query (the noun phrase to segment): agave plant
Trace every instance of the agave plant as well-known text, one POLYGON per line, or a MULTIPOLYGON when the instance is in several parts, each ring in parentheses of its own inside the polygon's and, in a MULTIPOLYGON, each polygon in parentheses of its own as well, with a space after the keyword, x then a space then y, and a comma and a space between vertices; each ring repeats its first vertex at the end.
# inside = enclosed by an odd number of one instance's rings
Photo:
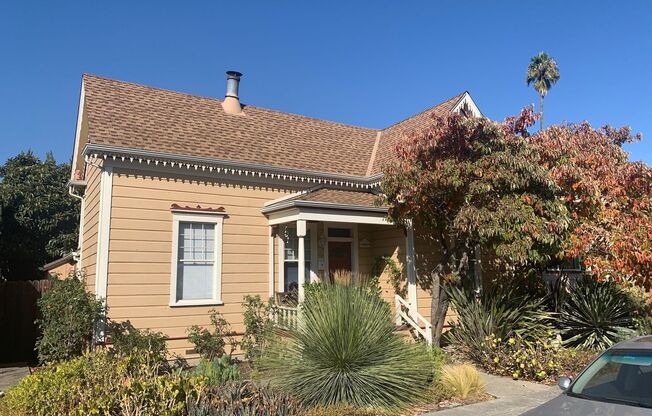
POLYGON ((491 290, 485 291, 478 300, 473 294, 456 287, 450 288, 449 293, 450 299, 458 317, 456 322, 451 322, 452 330, 446 334, 448 341, 463 347, 471 358, 482 363, 486 352, 486 339, 492 335, 496 338, 505 339, 512 336, 517 336, 526 341, 538 339, 546 337, 551 329, 551 314, 543 310, 542 305, 545 299, 530 299, 524 296, 517 296, 512 290, 497 286, 491 290))
POLYGON ((562 305, 558 323, 560 325, 565 345, 581 348, 594 349, 606 349, 621 340, 635 335, 637 306, 630 298, 615 282, 599 282, 594 279, 587 277, 580 280, 574 288, 568 292, 562 305))
POLYGON ((425 346, 418 344, 406 344, 396 332, 391 318, 389 305, 378 296, 364 289, 348 285, 330 284, 307 294, 301 309, 302 315, 296 330, 290 331, 289 337, 278 340, 268 348, 259 364, 259 369, 263 376, 268 375, 272 384, 291 393, 308 405, 332 405, 344 403, 362 407, 375 407, 397 409, 420 398, 432 375, 432 371, 425 346))

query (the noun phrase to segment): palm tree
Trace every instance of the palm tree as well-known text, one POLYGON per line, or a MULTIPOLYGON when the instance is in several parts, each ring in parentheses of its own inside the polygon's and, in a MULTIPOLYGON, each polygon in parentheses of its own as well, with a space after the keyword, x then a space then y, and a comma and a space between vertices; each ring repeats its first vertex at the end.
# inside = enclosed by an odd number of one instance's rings
POLYGON ((540 124, 540 129, 543 130, 544 126, 544 98, 550 89, 560 78, 559 70, 557 64, 553 58, 544 52, 541 52, 530 59, 531 61, 528 67, 526 81, 527 85, 534 84, 534 89, 540 94, 540 111, 541 115, 540 124))

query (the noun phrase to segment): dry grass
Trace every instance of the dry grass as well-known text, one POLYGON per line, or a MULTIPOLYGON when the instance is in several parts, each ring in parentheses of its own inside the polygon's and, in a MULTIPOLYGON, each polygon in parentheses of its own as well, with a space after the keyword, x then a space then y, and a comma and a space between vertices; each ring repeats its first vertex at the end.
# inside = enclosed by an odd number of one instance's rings
POLYGON ((443 367, 440 382, 444 387, 452 392, 456 398, 464 400, 470 397, 480 395, 485 393, 485 384, 482 379, 480 374, 476 368, 468 364, 463 364, 459 365, 449 365, 443 367))

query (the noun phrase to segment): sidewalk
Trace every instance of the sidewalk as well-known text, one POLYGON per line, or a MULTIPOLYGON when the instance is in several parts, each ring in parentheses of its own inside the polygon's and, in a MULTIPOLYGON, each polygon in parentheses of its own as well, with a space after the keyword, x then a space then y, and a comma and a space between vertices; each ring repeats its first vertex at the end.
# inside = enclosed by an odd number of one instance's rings
POLYGON ((483 373, 483 378, 486 384, 486 389, 488 393, 497 398, 496 399, 470 405, 428 413, 422 416, 502 416, 517 416, 526 411, 536 407, 541 404, 559 395, 562 391, 556 386, 548 386, 531 382, 523 381, 515 381, 509 378, 490 375, 483 373))
POLYGON ((20 379, 29 374, 29 370, 27 365, 15 364, 17 365, 0 366, 0 391, 6 391, 10 387, 16 384, 20 379))

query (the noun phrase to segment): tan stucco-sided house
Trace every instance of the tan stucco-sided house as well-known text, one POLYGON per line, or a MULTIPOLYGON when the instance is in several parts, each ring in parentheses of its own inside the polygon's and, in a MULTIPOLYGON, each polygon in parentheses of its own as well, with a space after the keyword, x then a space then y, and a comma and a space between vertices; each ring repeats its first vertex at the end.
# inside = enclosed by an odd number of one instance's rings
MULTIPOLYGON (((238 95, 240 73, 228 72, 226 99, 207 98, 88 75, 83 75, 70 184, 73 192, 82 197, 78 270, 86 274, 88 289, 107 301, 109 319, 131 321, 135 326, 164 332, 169 338, 169 351, 183 355, 192 354, 186 331, 191 324, 207 325, 211 308, 221 312, 238 334, 244 330, 241 302, 246 294, 259 295, 264 299, 295 289, 302 298, 302 282, 316 282, 326 278, 332 270, 349 269, 356 275, 369 274, 376 258, 392 255, 404 267, 408 289, 403 299, 413 319, 430 320, 430 295, 417 285, 417 274, 420 246, 415 247, 414 229, 400 229, 386 221, 386 208, 374 204, 383 166, 393 159, 393 147, 402 136, 427 123, 432 113, 443 115, 458 111, 481 115, 467 91, 414 116, 383 129, 363 128, 241 104, 238 95)), ((393 304, 396 300, 393 288, 385 275, 381 279, 384 297, 393 304)))

